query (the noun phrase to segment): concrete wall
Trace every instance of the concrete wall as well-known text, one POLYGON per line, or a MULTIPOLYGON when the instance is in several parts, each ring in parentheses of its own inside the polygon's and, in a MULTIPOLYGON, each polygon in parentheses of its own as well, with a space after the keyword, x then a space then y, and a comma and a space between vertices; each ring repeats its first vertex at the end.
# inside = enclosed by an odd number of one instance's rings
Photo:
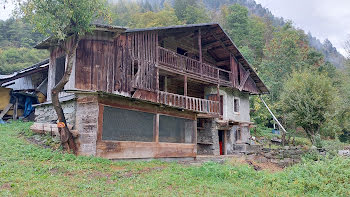
MULTIPOLYGON (((233 90, 230 88, 221 88, 220 87, 219 92, 223 97, 223 119, 226 120, 232 120, 244 122, 250 122, 250 111, 249 98, 249 94, 240 92, 237 90, 233 90), (234 98, 238 98, 240 102, 239 112, 237 113, 234 112, 234 98)), ((205 89, 205 93, 206 97, 211 94, 216 94, 217 92, 217 88, 215 87, 209 87, 205 89)))

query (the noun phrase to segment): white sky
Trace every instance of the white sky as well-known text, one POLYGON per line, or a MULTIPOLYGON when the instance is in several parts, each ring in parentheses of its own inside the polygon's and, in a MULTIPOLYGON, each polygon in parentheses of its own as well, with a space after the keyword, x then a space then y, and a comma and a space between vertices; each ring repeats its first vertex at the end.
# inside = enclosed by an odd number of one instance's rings
POLYGON ((269 9, 275 16, 282 17, 285 19, 289 19, 293 21, 294 25, 304 30, 306 33, 310 31, 314 37, 316 37, 322 41, 327 38, 331 41, 338 51, 345 55, 344 43, 350 34, 350 0, 256 0, 256 2, 269 9))
MULTIPOLYGON (((293 21, 294 25, 304 30, 306 33, 310 31, 313 35, 322 41, 327 38, 331 41, 336 48, 344 55, 345 54, 344 45, 345 40, 350 36, 350 0, 256 0, 256 2, 262 4, 263 7, 267 7, 275 16, 282 17, 285 19, 289 19, 293 21)), ((5 10, 2 3, 0 5, 0 19, 5 20, 9 18, 13 9, 13 5, 9 4, 5 5, 5 10)))
POLYGON ((8 3, 4 5, 3 3, 4 2, 0 0, 0 18, 1 20, 5 20, 9 18, 10 18, 10 17, 12 13, 13 8, 14 10, 14 5, 12 3, 8 3))

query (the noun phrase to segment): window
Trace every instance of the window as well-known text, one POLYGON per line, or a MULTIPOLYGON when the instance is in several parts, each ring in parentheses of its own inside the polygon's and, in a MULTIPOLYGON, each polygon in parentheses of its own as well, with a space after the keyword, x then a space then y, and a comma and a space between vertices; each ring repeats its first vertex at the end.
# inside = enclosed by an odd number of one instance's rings
POLYGON ((235 137, 236 141, 240 141, 241 139, 241 129, 239 128, 236 129, 235 137))
POLYGON ((235 98, 234 97, 233 102, 234 113, 239 113, 240 101, 240 99, 239 98, 235 98))
POLYGON ((63 77, 65 70, 65 56, 61 56, 63 57, 56 58, 56 62, 55 77, 55 84, 56 86, 63 77))
POLYGON ((186 119, 169 116, 164 115, 160 115, 159 118, 159 142, 180 143, 192 143, 192 137, 194 130, 194 122, 195 121, 186 119))
POLYGON ((153 137, 154 119, 155 115, 150 113, 129 110, 105 106, 103 113, 103 125, 102 140, 128 141, 132 141, 153 142, 153 137))

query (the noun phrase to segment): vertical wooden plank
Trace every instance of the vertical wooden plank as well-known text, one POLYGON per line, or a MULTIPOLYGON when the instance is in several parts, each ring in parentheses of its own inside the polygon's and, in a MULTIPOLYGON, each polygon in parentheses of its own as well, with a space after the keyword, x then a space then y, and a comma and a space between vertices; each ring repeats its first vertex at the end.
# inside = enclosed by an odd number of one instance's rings
POLYGON ((184 75, 184 96, 188 96, 187 95, 188 88, 187 90, 188 87, 187 86, 187 75, 184 75))
POLYGON ((223 141, 223 146, 224 144, 223 149, 223 154, 226 155, 227 155, 227 130, 224 130, 223 133, 224 136, 223 141))
POLYGON ((17 120, 18 112, 18 97, 15 98, 15 103, 13 109, 13 120, 17 120))
POLYGON ((155 142, 159 142, 159 116, 158 112, 155 116, 154 121, 154 130, 153 137, 154 137, 153 141, 155 142))
POLYGON ((197 131, 198 133, 197 126, 197 121, 198 121, 196 116, 195 121, 193 121, 193 134, 192 143, 195 144, 195 153, 197 153, 197 131))
POLYGON ((104 106, 101 104, 99 104, 98 122, 98 126, 97 141, 101 141, 102 140, 103 124, 103 120, 104 106))
MULTIPOLYGON (((220 91, 219 93, 220 86, 221 85, 217 84, 217 91, 216 100, 219 104, 220 102, 220 91)), ((220 103, 217 107, 216 112, 219 112, 220 108, 220 103)))

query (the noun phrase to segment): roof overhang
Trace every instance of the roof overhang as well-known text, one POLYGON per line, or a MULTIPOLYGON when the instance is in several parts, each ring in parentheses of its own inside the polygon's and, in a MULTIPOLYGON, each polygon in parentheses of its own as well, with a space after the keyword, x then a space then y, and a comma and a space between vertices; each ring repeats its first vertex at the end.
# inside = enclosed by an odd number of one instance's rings
MULTIPOLYGON (((150 31, 167 32, 179 30, 184 29, 190 30, 191 29, 196 30, 201 29, 201 31, 206 31, 208 32, 213 31, 217 32, 218 35, 214 35, 215 37, 219 37, 219 36, 223 37, 226 41, 224 45, 225 49, 236 58, 237 61, 240 62, 244 69, 250 72, 250 77, 252 78, 260 92, 259 94, 269 94, 269 90, 268 89, 263 82, 259 77, 254 69, 248 62, 241 52, 239 50, 232 40, 228 35, 218 23, 205 23, 203 24, 198 24, 182 25, 163 27, 156 27, 136 29, 128 29, 124 32, 127 33, 139 32, 150 31)), ((255 93, 250 93, 253 94, 257 94, 255 93)))
MULTIPOLYGON (((94 27, 93 32, 108 32, 116 34, 120 33, 125 32, 126 28, 122 27, 109 25, 101 24, 93 24, 94 27)), ((34 48, 39 49, 49 49, 50 47, 57 46, 58 40, 52 37, 48 37, 36 45, 34 48)))

